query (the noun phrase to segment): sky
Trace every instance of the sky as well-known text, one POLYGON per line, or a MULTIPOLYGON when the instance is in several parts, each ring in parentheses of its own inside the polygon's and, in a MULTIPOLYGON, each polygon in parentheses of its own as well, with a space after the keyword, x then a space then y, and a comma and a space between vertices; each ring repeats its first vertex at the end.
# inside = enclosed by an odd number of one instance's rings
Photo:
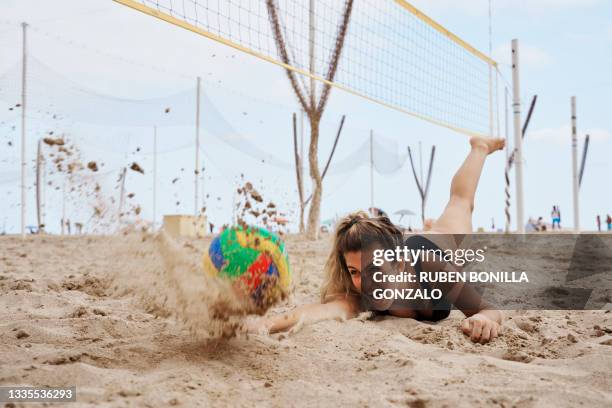
MULTIPOLYGON (((125 183, 146 220, 152 218, 152 127, 158 125, 158 180, 157 221, 165 214, 194 212, 194 126, 188 122, 193 108, 195 77, 202 76, 202 89, 207 99, 202 108, 201 145, 204 186, 200 199, 211 221, 218 225, 230 222, 235 193, 241 174, 292 218, 298 208, 291 131, 291 114, 299 109, 283 69, 107 0, 3 0, 0 27, 0 193, 0 230, 15 234, 19 229, 19 180, 20 124, 17 110, 8 110, 20 101, 21 21, 28 22, 29 73, 27 146, 29 168, 35 156, 37 140, 53 129, 75 140, 85 159, 103 162, 105 166, 91 183, 104 179, 108 196, 117 197, 116 179, 122 167, 134 161, 142 165, 146 174, 129 172, 125 183), (66 113, 55 123, 42 112, 61 105, 66 113), (220 138, 229 129, 243 138, 220 138), (173 106, 170 115, 163 115, 161 106, 173 106), (116 109, 112 120, 107 113, 116 109)), ((521 99, 524 109, 535 93, 539 99, 524 144, 525 217, 549 217, 552 204, 561 206, 563 226, 572 226, 570 96, 577 96, 577 124, 581 150, 585 133, 592 136, 580 197, 581 228, 593 231, 597 214, 612 213, 612 192, 609 179, 612 172, 612 116, 608 100, 612 90, 612 3, 602 0, 544 0, 518 1, 492 0, 492 56, 500 63, 501 83, 510 82, 510 41, 519 38, 521 63, 521 99)), ((375 137, 402 152, 409 144, 415 152, 421 143, 424 158, 435 144, 436 155, 425 217, 437 217, 445 207, 452 176, 469 151, 467 137, 334 89, 321 124, 320 163, 327 157, 341 116, 346 114, 346 122, 330 172, 324 183, 322 220, 370 207, 370 173, 366 157, 355 160, 353 171, 334 173, 333 163, 345 159, 374 132, 375 137)), ((416 7, 484 53, 489 47, 488 0, 455 1, 413 1, 416 7)), ((489 157, 481 176, 473 218, 475 228, 504 227, 504 152, 489 157)), ((396 174, 374 174, 374 204, 390 214, 404 208, 419 213, 420 199, 408 162, 396 174)), ((45 192, 47 230, 58 231, 63 206, 71 219, 87 223, 92 209, 75 193, 64 194, 56 188, 62 181, 49 176, 56 183, 45 192)), ((33 179, 29 176, 27 200, 27 225, 36 224, 33 179)), ((419 225, 418 217, 402 220, 403 224, 419 225)), ((503 131, 503 99, 499 105, 503 131)), ((516 219, 512 200, 512 219, 516 219)), ((514 201, 514 183, 510 191, 514 201)))

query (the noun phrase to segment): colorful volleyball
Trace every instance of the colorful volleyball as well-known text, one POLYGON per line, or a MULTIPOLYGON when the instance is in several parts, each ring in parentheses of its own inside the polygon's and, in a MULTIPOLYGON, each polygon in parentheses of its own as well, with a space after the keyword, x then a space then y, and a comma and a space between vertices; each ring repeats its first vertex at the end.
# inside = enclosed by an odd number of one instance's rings
POLYGON ((290 283, 290 269, 288 257, 283 241, 275 234, 262 228, 254 227, 245 228, 237 226, 225 230, 213 239, 203 258, 203 266, 207 274, 230 280, 238 291, 243 293, 251 298, 257 308, 266 308, 283 298, 288 294, 290 283))

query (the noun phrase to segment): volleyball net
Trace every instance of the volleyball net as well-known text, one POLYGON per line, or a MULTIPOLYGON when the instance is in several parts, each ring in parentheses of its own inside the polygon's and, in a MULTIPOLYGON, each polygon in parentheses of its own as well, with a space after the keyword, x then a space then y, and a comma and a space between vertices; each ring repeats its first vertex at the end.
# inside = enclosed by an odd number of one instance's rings
POLYGON ((499 132, 497 113, 497 63, 489 57, 446 29, 404 0, 313 0, 113 0, 121 4, 298 73, 305 89, 309 89, 304 82, 311 78, 317 80, 319 88, 325 83, 371 101, 461 133, 472 135, 493 135, 499 132), (333 81, 328 81, 328 70, 339 32, 340 22, 347 10, 351 13, 348 28, 333 81), (287 51, 286 58, 280 58, 268 5, 273 5, 287 51))

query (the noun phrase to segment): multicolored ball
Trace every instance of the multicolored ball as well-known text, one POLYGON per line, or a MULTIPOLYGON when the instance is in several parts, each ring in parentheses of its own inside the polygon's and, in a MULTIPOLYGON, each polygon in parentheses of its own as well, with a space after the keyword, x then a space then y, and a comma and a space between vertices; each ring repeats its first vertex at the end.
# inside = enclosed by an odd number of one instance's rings
POLYGON ((214 238, 203 258, 203 267, 207 274, 230 280, 237 291, 250 297, 257 309, 265 309, 288 295, 290 283, 290 267, 287 253, 283 242, 277 235, 262 228, 254 227, 245 228, 237 226, 225 230, 214 238))

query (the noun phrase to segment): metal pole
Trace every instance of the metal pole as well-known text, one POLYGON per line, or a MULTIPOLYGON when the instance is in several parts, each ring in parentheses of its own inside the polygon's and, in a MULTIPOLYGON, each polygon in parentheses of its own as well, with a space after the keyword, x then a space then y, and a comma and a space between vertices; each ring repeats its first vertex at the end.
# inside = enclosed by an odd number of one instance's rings
POLYGON ((157 216, 157 128, 155 125, 154 129, 153 148, 153 232, 156 228, 157 216))
POLYGON ((511 153, 510 150, 510 140, 508 107, 509 107, 508 101, 509 97, 509 93, 507 87, 504 86, 504 118, 505 134, 506 144, 505 148, 506 158, 505 181, 505 231, 507 234, 510 230, 510 196, 509 161, 511 153))
POLYGON ((42 190, 41 182, 42 184, 41 163, 41 158, 42 140, 39 139, 37 147, 36 172, 36 199, 37 217, 37 221, 38 227, 40 232, 42 224, 41 211, 41 198, 42 190))
MULTIPOLYGON (((304 157, 304 122, 305 112, 302 107, 300 111, 300 154, 299 158, 300 172, 299 188, 302 194, 301 200, 304 200, 304 176, 306 173, 306 167, 304 157)), ((305 209, 307 203, 303 201, 300 204, 300 233, 304 232, 304 225, 303 221, 305 209)))
POLYGON ((121 174, 121 182, 120 193, 119 204, 118 215, 118 219, 119 229, 121 226, 121 219, 123 215, 123 211, 125 194, 125 185, 127 168, 124 167, 121 174))
POLYGON ((22 64, 22 97, 21 106, 22 110, 21 143, 21 232, 22 238, 25 238, 26 210, 26 174, 27 170, 26 161, 26 86, 27 58, 27 28, 28 24, 26 22, 22 22, 23 41, 22 43, 23 47, 22 64))
POLYGON ((41 196, 42 206, 42 222, 46 227, 46 193, 47 181, 46 160, 43 154, 42 157, 42 192, 41 196))
POLYGON ((206 207, 206 203, 205 184, 205 171, 206 163, 204 159, 203 159, 200 164, 201 184, 201 190, 202 196, 201 201, 202 199, 202 204, 200 209, 202 213, 205 211, 206 207))
MULTIPOLYGON (((301 112, 300 116, 300 167, 302 174, 305 174, 304 148, 304 113, 303 109, 299 111, 301 112)), ((303 188, 303 183, 302 186, 303 188)))
MULTIPOLYGON (((199 171, 201 175, 201 183, 202 203, 201 208, 202 212, 204 212, 206 207, 206 203, 205 184, 205 172, 206 162, 202 159, 199 164, 198 172, 199 171)), ((200 116, 201 116, 199 112, 198 115, 198 129, 200 128, 201 120, 200 116)), ((198 102, 200 102, 201 97, 198 97, 198 102)), ((201 85, 201 81, 200 79, 200 83, 201 85)), ((201 89, 201 87, 198 88, 201 89)), ((205 214, 200 214, 203 215, 205 214)))
POLYGON ((201 210, 204 211, 206 207, 206 203, 205 184, 205 171, 206 163, 203 159, 203 163, 201 163, 201 169, 200 167, 201 177, 201 181, 202 201, 202 206, 201 210))
POLYGON ((199 207, 199 177, 200 159, 199 155, 200 143, 199 137, 200 123, 200 90, 201 78, 197 76, 197 85, 196 116, 196 143, 195 150, 196 148, 195 161, 195 200, 194 215, 197 216, 199 207))
POLYGON ((511 153, 510 144, 509 117, 509 93, 508 88, 504 86, 504 102, 505 124, 504 122, 505 130, 505 134, 506 144, 505 148, 506 158, 506 162, 510 157, 511 153))
POLYGON ((66 217, 66 176, 64 176, 62 191, 62 209, 61 230, 61 236, 65 235, 66 217))
POLYGON ((492 68, 490 64, 489 67, 489 136, 492 137, 494 136, 494 124, 493 103, 493 85, 492 68))
POLYGON ((370 207, 373 208, 374 206, 374 171, 373 144, 373 130, 371 130, 370 133, 370 188, 371 192, 370 197, 370 207))
POLYGON ((576 96, 571 96, 571 111, 572 133, 571 137, 572 145, 572 176, 573 198, 574 226, 574 230, 577 234, 580 230, 579 213, 579 189, 578 166, 577 130, 576 117, 576 96))
POLYGON ((514 130, 514 142, 516 154, 515 161, 516 202, 517 210, 517 233, 524 233, 524 209, 523 205, 524 201, 523 192, 523 167, 522 144, 521 112, 519 70, 519 45, 517 39, 512 39, 512 70, 513 92, 513 108, 514 130))

